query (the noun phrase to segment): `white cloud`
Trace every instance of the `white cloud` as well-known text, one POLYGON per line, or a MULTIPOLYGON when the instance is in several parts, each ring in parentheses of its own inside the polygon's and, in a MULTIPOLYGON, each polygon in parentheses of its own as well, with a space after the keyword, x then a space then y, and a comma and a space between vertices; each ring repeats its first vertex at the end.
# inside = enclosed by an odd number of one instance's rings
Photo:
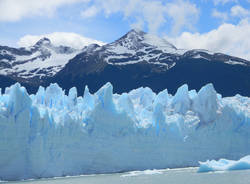
POLYGON ((92 6, 90 7, 85 10, 81 12, 81 16, 84 18, 94 17, 96 15, 98 15, 96 14, 100 11, 99 10, 96 6, 92 6))
POLYGON ((199 33, 195 33, 185 32, 176 38, 166 37, 167 40, 171 42, 179 48, 192 49, 205 49, 217 52, 220 52, 239 57, 244 58, 250 60, 250 21, 244 18, 240 23, 236 25, 230 24, 225 23, 218 27, 218 28, 206 33, 201 34, 199 33))
POLYGON ((18 45, 21 47, 26 47, 34 45, 36 42, 45 37, 50 39, 53 44, 57 46, 61 45, 68 46, 78 49, 82 49, 83 47, 88 45, 94 43, 101 45, 105 44, 104 43, 100 41, 95 40, 90 38, 87 38, 75 33, 61 32, 55 32, 53 33, 41 35, 26 35, 23 37, 18 41, 18 45))
POLYGON ((242 19, 243 19, 250 16, 250 10, 246 9, 239 5, 236 5, 231 7, 230 12, 221 12, 215 9, 212 11, 212 15, 213 17, 221 19, 223 22, 227 21, 235 17, 242 19))
POLYGON ((216 18, 222 19, 223 22, 227 20, 228 20, 228 14, 225 12, 221 12, 215 9, 212 11, 212 16, 216 18))
POLYGON ((40 16, 52 16, 58 7, 69 4, 80 2, 89 2, 89 0, 0 0, 0 21, 17 21, 25 17, 40 16))
POLYGON ((248 10, 238 5, 234 6, 231 8, 231 16, 240 17, 240 18, 250 16, 250 10, 248 10))
POLYGON ((192 4, 187 1, 183 1, 179 0, 174 3, 169 3, 166 5, 168 9, 167 12, 167 13, 174 21, 174 23, 172 31, 173 33, 178 34, 182 27, 187 27, 185 28, 193 29, 193 25, 198 19, 199 11, 196 6, 195 4, 192 4))
POLYGON ((141 11, 142 11, 142 16, 141 20, 144 20, 147 24, 150 32, 156 33, 160 27, 162 25, 166 22, 165 13, 167 11, 167 7, 166 6, 162 6, 161 2, 156 2, 158 1, 152 2, 148 2, 144 1, 142 5, 143 7, 141 11))
POLYGON ((197 7, 188 0, 183 0, 171 1, 171 3, 160 0, 0 0, 0 21, 18 21, 22 19, 27 17, 40 16, 53 16, 57 9, 62 6, 71 4, 76 3, 85 3, 86 9, 81 12, 81 16, 84 18, 88 18, 96 16, 99 13, 104 13, 105 16, 108 17, 113 14, 117 13, 121 13, 126 21, 128 18, 130 23, 131 21, 131 26, 139 27, 142 29, 146 26, 149 28, 150 32, 157 32, 160 27, 164 25, 169 19, 174 20, 170 22, 173 24, 173 32, 179 32, 183 27, 191 29, 196 21, 199 13, 197 7))
POLYGON ((215 5, 224 4, 222 5, 229 3, 236 3, 239 1, 237 0, 213 0, 213 1, 215 5))
POLYGON ((147 26, 150 32, 156 33, 160 27, 170 19, 173 20, 173 27, 172 31, 177 33, 184 27, 189 29, 193 29, 193 25, 197 20, 199 15, 199 11, 195 4, 190 3, 188 0, 180 0, 174 1, 170 3, 163 3, 162 1, 158 0, 151 1, 147 0, 94 0, 94 3, 88 8, 81 13, 85 18, 88 17, 96 16, 97 13, 103 12, 106 17, 108 17, 113 14, 117 13, 121 13, 124 17, 124 19, 133 19, 137 20, 130 25, 134 28, 141 28, 141 29, 145 26, 147 26))

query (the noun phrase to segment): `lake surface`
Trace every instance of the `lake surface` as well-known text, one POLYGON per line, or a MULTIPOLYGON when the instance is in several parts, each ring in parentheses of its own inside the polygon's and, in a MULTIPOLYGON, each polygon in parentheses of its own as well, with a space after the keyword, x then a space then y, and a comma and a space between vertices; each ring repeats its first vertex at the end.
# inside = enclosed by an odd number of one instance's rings
POLYGON ((250 170, 231 171, 221 172, 197 173, 197 168, 186 168, 184 169, 176 169, 156 170, 136 171, 125 173, 110 174, 100 175, 90 175, 70 177, 47 179, 34 180, 14 182, 4 182, 0 183, 17 184, 169 184, 229 184, 250 184, 250 170))

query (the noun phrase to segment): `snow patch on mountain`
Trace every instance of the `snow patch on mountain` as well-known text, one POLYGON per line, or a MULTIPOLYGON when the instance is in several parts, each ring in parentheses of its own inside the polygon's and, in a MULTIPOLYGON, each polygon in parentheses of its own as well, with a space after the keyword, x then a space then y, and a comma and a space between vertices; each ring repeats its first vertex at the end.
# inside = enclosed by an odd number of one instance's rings
POLYGON ((146 44, 154 46, 164 51, 165 52, 171 53, 172 52, 176 51, 177 49, 176 47, 164 39, 152 34, 146 34, 145 33, 143 42, 146 44))
POLYGON ((74 57, 77 53, 65 54, 59 54, 52 50, 48 51, 50 52, 51 56, 44 60, 43 60, 39 58, 34 59, 32 62, 27 62, 21 65, 14 67, 13 68, 17 74, 18 73, 19 73, 18 76, 25 78, 26 74, 27 75, 30 77, 41 76, 39 77, 51 76, 55 75, 58 72, 67 64, 70 59, 74 57), (38 72, 43 70, 47 72, 45 73, 44 73, 38 74, 40 73, 38 72), (31 71, 33 71, 36 70, 38 71, 32 73, 31 71), (21 72, 24 71, 26 72, 21 72))
POLYGON ((231 59, 229 59, 229 60, 225 62, 225 63, 233 65, 247 65, 244 63, 240 63, 242 62, 235 61, 231 59))
POLYGON ((194 56, 191 58, 198 59, 202 59, 209 60, 209 59, 205 57, 200 55, 201 54, 198 54, 194 56))

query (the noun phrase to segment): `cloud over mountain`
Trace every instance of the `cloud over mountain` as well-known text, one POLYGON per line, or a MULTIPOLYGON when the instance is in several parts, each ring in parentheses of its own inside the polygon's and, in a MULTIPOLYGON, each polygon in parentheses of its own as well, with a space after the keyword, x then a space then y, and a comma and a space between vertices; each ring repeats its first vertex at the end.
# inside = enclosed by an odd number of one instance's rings
POLYGON ((88 18, 96 16, 99 13, 103 13, 107 17, 117 13, 121 13, 124 19, 132 19, 131 27, 143 29, 145 27, 147 27, 151 33, 157 33, 160 27, 167 22, 172 25, 172 33, 178 33, 183 27, 191 29, 198 19, 199 15, 199 10, 196 5, 186 0, 180 0, 168 2, 163 2, 159 0, 152 1, 146 0, 127 0, 129 1, 121 0, 104 0, 106 1, 98 0, 94 0, 92 5, 83 10, 81 14, 83 18, 88 18))
POLYGON ((49 38, 53 44, 57 46, 62 45, 69 46, 77 49, 81 49, 85 46, 95 43, 99 45, 103 45, 105 43, 103 42, 89 38, 83 36, 75 33, 63 32, 54 32, 54 33, 39 35, 26 35, 19 40, 18 45, 22 47, 26 47, 34 45, 37 41, 44 37, 49 38))
POLYGON ((169 41, 176 45, 178 48, 193 49, 207 49, 212 51, 221 52, 232 55, 244 58, 250 60, 250 36, 249 38, 250 32, 250 21, 247 19, 243 19, 236 25, 225 23, 221 25, 217 28, 205 33, 197 33, 183 32, 180 36, 176 37, 166 37, 169 41))

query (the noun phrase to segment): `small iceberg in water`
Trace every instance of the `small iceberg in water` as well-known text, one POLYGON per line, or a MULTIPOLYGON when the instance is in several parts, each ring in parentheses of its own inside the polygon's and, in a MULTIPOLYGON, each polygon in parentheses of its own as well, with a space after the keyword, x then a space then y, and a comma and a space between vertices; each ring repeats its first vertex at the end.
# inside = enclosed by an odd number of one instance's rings
POLYGON ((238 170, 243 170, 250 169, 250 155, 249 155, 242 158, 237 161, 233 160, 221 159, 217 161, 215 160, 209 160, 205 162, 199 162, 200 166, 198 170, 198 172, 204 172, 217 171, 221 171, 238 170))

